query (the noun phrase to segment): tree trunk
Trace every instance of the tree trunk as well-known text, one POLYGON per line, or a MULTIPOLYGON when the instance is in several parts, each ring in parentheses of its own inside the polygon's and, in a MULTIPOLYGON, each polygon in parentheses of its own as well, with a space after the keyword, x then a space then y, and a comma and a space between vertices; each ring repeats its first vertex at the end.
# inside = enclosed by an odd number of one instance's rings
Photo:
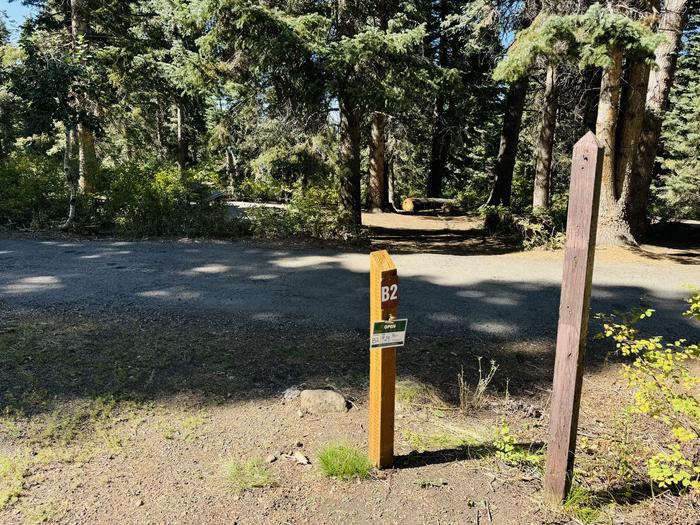
POLYGON ((441 196, 442 192, 442 186, 447 163, 448 141, 446 133, 445 110, 445 96, 441 92, 436 99, 434 114, 434 122, 432 135, 431 154, 427 185, 427 196, 436 198, 441 196))
POLYGON ((96 191, 94 186, 98 163, 95 148, 95 142, 94 133, 83 123, 79 123, 77 128, 79 152, 79 164, 78 168, 79 174, 79 187, 80 191, 90 193, 96 191))
POLYGON ((547 68, 543 101, 541 125, 537 148, 537 160, 535 174, 533 200, 533 209, 549 208, 550 175, 556 123, 557 103, 557 93, 556 89, 557 77, 556 67, 550 64, 547 68))
POLYGON ((602 71, 598 68, 590 67, 585 70, 584 75, 586 86, 584 97, 584 103, 583 124, 585 129, 595 133, 598 109, 601 77, 602 71))
POLYGON ((604 147, 600 202, 600 215, 598 223, 597 244, 607 245, 633 244, 634 240, 631 235, 625 214, 625 206, 616 190, 616 174, 615 165, 616 135, 620 97, 622 70, 622 51, 618 49, 613 51, 611 55, 612 64, 602 72, 596 129, 596 135, 604 147))
MULTIPOLYGON (((439 91, 435 100, 430 162, 426 188, 427 196, 433 198, 441 198, 443 181, 446 168, 449 143, 446 120, 450 112, 445 109, 447 95, 443 86, 439 86, 439 91)), ((434 31, 437 36, 437 63, 442 68, 448 68, 447 40, 442 25, 448 14, 448 1, 440 0, 438 7, 438 12, 434 31)))
POLYGON ((79 186, 72 172, 71 164, 72 134, 71 128, 65 123, 65 146, 63 160, 63 165, 64 175, 69 188, 69 212, 66 221, 61 225, 61 229, 65 230, 71 227, 75 219, 77 202, 78 188, 79 186))
POLYGON ((687 0, 666 0, 657 32, 666 36, 666 41, 657 48, 655 61, 657 67, 651 71, 647 90, 642 129, 634 158, 631 194, 628 208, 628 216, 632 233, 639 239, 645 235, 648 225, 647 211, 654 164, 657 153, 663 114, 667 107, 670 90, 675 75, 677 59, 682 33, 687 22, 687 0))
POLYGON ((506 98, 506 105, 500 139, 499 152, 493 170, 494 185, 486 204, 494 206, 499 205, 510 206, 513 172, 516 159, 518 141, 528 86, 528 78, 523 78, 518 80, 511 85, 506 98))
POLYGON ((371 128, 370 157, 368 197, 369 195, 369 208, 373 211, 384 211, 387 201, 387 180, 385 170, 385 152, 386 146, 385 142, 386 114, 379 112, 372 113, 371 128))
POLYGON ((632 166, 641 131, 644 114, 644 107, 649 76, 649 66, 643 62, 633 62, 629 67, 626 75, 621 98, 621 109, 618 119, 615 155, 615 194, 626 206, 629 200, 630 186, 630 181, 632 174, 632 166))
POLYGON ((339 97, 340 113, 340 158, 341 182, 340 193, 341 203, 344 208, 352 212, 353 222, 356 226, 361 225, 361 196, 360 185, 361 181, 360 164, 360 118, 354 103, 342 93, 339 97))
POLYGON ((188 152, 189 146, 185 127, 186 109, 183 103, 179 103, 176 109, 177 111, 177 159, 178 165, 181 170, 186 168, 188 164, 188 152))
MULTIPOLYGON (((83 122, 79 122, 77 127, 79 155, 78 171, 79 177, 79 191, 94 192, 94 185, 97 168, 97 159, 95 149, 95 140, 93 131, 83 122)), ((87 35, 88 29, 84 16, 85 9, 84 0, 71 0, 71 34, 73 50, 77 51, 79 45, 84 42, 87 35)), ((86 95, 78 92, 76 99, 80 110, 84 113, 89 113, 90 109, 86 95)), ((85 59, 81 57, 81 65, 85 66, 85 59)))

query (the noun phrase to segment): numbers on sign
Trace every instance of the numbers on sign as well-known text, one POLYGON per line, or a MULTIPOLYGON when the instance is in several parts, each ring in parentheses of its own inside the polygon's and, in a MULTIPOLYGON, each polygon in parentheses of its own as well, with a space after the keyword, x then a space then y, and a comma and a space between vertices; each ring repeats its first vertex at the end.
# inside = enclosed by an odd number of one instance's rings
POLYGON ((392 284, 389 286, 381 286, 381 302, 393 301, 398 299, 398 284, 392 284))

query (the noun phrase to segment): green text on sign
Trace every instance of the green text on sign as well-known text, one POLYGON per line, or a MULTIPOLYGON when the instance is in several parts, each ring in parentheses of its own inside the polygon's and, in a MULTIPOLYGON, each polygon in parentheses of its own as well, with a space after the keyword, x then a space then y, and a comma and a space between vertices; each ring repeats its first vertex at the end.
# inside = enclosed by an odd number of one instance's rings
POLYGON ((370 348, 374 348, 397 347, 404 346, 405 342, 406 331, 408 319, 397 319, 389 321, 376 321, 373 325, 370 348))

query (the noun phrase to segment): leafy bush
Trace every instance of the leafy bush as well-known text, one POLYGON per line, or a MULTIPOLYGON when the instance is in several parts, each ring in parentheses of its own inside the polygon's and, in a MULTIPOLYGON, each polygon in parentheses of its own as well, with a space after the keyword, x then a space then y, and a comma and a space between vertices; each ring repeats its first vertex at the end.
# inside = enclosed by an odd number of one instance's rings
POLYGON ((510 208, 500 205, 498 206, 485 206, 480 209, 481 214, 484 218, 484 225, 489 234, 494 235, 498 234, 509 235, 518 234, 516 219, 510 208))
POLYGON ((290 190, 278 181, 270 178, 264 178, 262 179, 245 179, 233 189, 234 197, 241 200, 256 202, 284 201, 288 200, 290 190))
POLYGON ((345 480, 349 480, 353 478, 366 478, 369 474, 371 467, 366 455, 361 451, 350 445, 338 443, 334 443, 326 446, 321 452, 318 457, 321 470, 326 477, 334 477, 345 480))
POLYGON ((288 207, 284 209, 278 208, 251 208, 247 213, 250 223, 250 229, 254 235, 267 238, 290 237, 297 237, 327 240, 364 240, 366 233, 362 230, 358 230, 353 226, 351 213, 339 207, 337 189, 325 187, 310 187, 302 191, 297 189, 288 207))
POLYGON ((107 203, 105 209, 105 219, 116 227, 119 233, 138 236, 184 235, 193 236, 227 236, 238 235, 248 230, 244 221, 232 220, 227 217, 227 208, 222 204, 200 202, 202 187, 209 188, 217 187, 201 172, 181 171, 174 167, 157 170, 150 167, 127 165, 113 171, 107 193, 107 203))
MULTIPOLYGON (((620 323, 615 315, 597 316, 603 320, 604 333, 600 335, 614 340, 619 353, 634 359, 633 364, 624 366, 623 372, 628 384, 636 390, 632 410, 662 423, 668 442, 662 445, 662 450, 649 458, 647 469, 650 479, 661 487, 675 486, 700 490, 700 400, 697 396, 700 377, 694 374, 690 367, 690 361, 700 358, 700 346, 696 343, 688 343, 684 338, 671 343, 665 343, 660 336, 643 339, 638 338, 638 330, 634 327, 637 322, 652 315, 653 309, 645 309, 621 315, 620 323)), ((690 306, 685 315, 700 322, 700 292, 696 291, 688 301, 690 306)))
POLYGON ((12 223, 39 228, 47 226, 50 221, 66 218, 68 204, 68 191, 61 164, 57 161, 45 155, 37 155, 26 152, 17 152, 0 162, 0 224, 12 223))
POLYGON ((558 249, 563 248, 567 237, 565 233, 566 223, 567 204, 565 198, 555 199, 550 208, 546 209, 539 208, 535 210, 527 217, 516 219, 516 223, 519 229, 522 239, 523 247, 527 250, 539 247, 543 247, 549 249, 558 249))

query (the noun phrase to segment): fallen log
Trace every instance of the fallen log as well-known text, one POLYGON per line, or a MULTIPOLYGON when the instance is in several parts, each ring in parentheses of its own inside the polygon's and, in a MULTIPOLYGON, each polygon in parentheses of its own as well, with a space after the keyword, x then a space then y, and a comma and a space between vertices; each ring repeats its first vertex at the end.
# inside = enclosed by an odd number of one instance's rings
POLYGON ((457 207, 457 203, 454 199, 436 198, 412 198, 410 197, 403 200, 402 205, 402 210, 406 212, 413 212, 433 210, 442 210, 449 211, 457 207))

